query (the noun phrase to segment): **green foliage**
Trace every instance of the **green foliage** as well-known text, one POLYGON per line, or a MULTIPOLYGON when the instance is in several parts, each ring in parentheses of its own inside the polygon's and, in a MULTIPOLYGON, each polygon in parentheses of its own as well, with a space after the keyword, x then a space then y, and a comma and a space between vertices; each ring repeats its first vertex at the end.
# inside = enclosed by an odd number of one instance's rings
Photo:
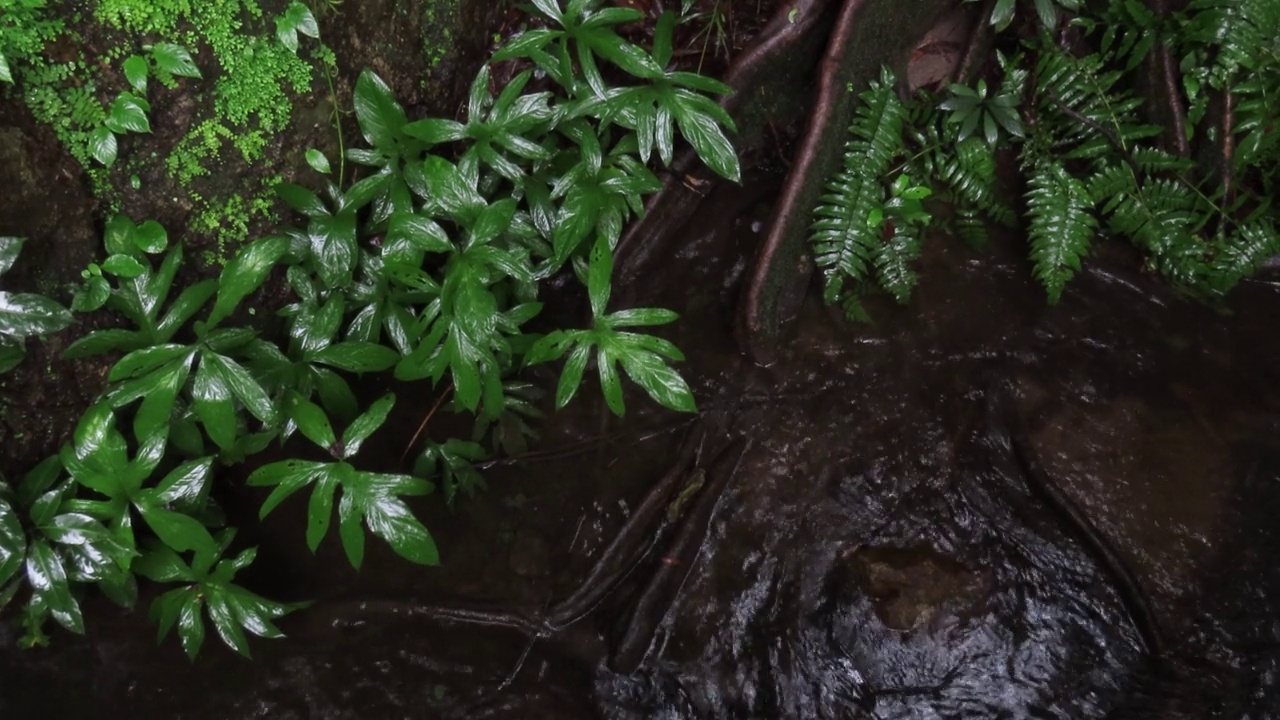
MULTIPOLYGON (((974 88, 952 84, 941 103, 924 94, 901 104, 887 74, 863 94, 846 148, 846 166, 832 178, 815 214, 812 239, 818 266, 825 273, 827 302, 841 302, 851 317, 866 318, 856 293, 874 285, 905 301, 916 279, 909 265, 919 251, 918 236, 901 234, 902 217, 888 223, 892 187, 920 177, 920 193, 932 190, 955 207, 951 230, 975 245, 986 238, 985 222, 1026 225, 1033 273, 1055 304, 1101 229, 1144 250, 1149 266, 1179 289, 1203 299, 1218 299, 1280 249, 1277 214, 1272 201, 1280 164, 1280 137, 1276 124, 1280 90, 1280 3, 1273 0, 1197 0, 1164 21, 1137 2, 1116 2, 1075 22, 1098 41, 1099 53, 1071 55, 1046 35, 1026 41, 1013 57, 998 53, 999 81, 979 80, 974 88), (1181 157, 1160 145, 1163 128, 1142 122, 1143 99, 1133 95, 1134 72, 1154 48, 1164 45, 1180 59, 1187 99, 1187 139, 1218 146, 1221 159, 1181 157), (995 173, 996 152, 1016 148, 1027 191, 1022 218, 1003 201, 995 173), (1221 114, 1225 101, 1233 103, 1230 114, 1221 114)), ((1059 20, 1055 2, 1035 2, 1040 25, 1054 28, 1059 20)), ((994 5, 993 22, 1002 28, 1013 21, 1014 1, 994 5)), ((1064 10, 1083 11, 1082 4, 1058 2, 1064 10)), ((919 225, 928 221, 927 210, 920 209, 919 225)))
POLYGON ((59 19, 47 16, 46 0, 0 0, 0 82, 11 84, 15 82, 14 69, 24 64, 39 65, 39 57, 47 43, 54 39, 64 31, 64 23, 59 19))
MULTIPOLYGON (((1079 11, 1083 5, 1083 0, 1034 0, 1033 5, 1036 17, 1041 26, 1051 30, 1057 27, 1060 19, 1060 13, 1065 10, 1069 13, 1079 11)), ((1018 0, 997 0, 992 7, 989 22, 999 31, 1006 30, 1013 22, 1015 18, 1018 0)), ((979 0, 965 0, 965 2, 976 2, 979 0)))
POLYGON ((323 409, 294 394, 287 403, 289 416, 304 436, 330 454, 337 462, 285 460, 263 466, 249 476, 249 485, 275 487, 262 506, 260 514, 264 517, 289 496, 309 485, 313 487, 308 509, 307 543, 314 553, 327 533, 331 521, 335 493, 340 488, 342 492, 339 508, 339 534, 348 559, 353 567, 360 568, 364 553, 364 534, 361 523, 388 543, 396 553, 411 561, 427 565, 439 564, 439 555, 433 539, 400 498, 427 494, 434 488, 430 482, 407 475, 385 474, 359 470, 346 461, 356 455, 365 440, 384 423, 394 403, 394 395, 384 396, 351 422, 341 436, 336 435, 323 409))
MULTIPOLYGON (((28 337, 49 334, 65 329, 73 320, 68 310, 49 298, 37 294, 0 291, 0 373, 5 373, 14 368, 25 357, 25 341, 28 337)), ((5 274, 13 267, 21 251, 24 240, 14 237, 0 237, 0 275, 5 274)))
MULTIPOLYGON (((200 651, 208 619, 225 644, 248 655, 247 635, 280 636, 272 621, 299 606, 271 602, 233 583, 236 574, 255 559, 253 547, 229 557, 233 539, 209 493, 217 466, 241 462, 272 444, 300 434, 332 459, 286 459, 259 467, 248 477, 250 486, 271 488, 259 512, 264 516, 309 486, 306 538, 314 551, 325 538, 336 508, 339 539, 353 567, 363 561, 367 529, 408 560, 429 566, 440 561, 433 537, 414 515, 410 504, 439 485, 448 504, 483 487, 477 464, 494 448, 510 453, 526 450, 539 392, 514 376, 528 366, 569 356, 558 387, 557 406, 567 404, 594 359, 607 405, 622 414, 625 374, 657 402, 682 412, 695 410, 692 391, 669 363, 684 359, 671 342, 632 329, 672 322, 676 313, 656 308, 609 310, 614 246, 625 222, 643 210, 643 197, 661 185, 644 161, 631 88, 662 84, 688 108, 689 142, 728 176, 739 172, 722 125, 697 90, 722 86, 658 69, 640 85, 617 88, 573 82, 569 90, 528 92, 527 72, 492 97, 487 66, 479 72, 463 119, 409 119, 384 82, 367 71, 355 83, 354 111, 368 148, 350 149, 345 156, 371 170, 350 185, 326 181, 321 192, 284 182, 274 190, 305 222, 241 246, 216 279, 179 285, 184 249, 158 223, 114 216, 104 232, 105 258, 87 268, 73 305, 78 311, 113 310, 130 326, 91 332, 66 349, 68 358, 115 354, 106 390, 61 452, 0 499, 0 582, 6 602, 24 596, 28 643, 42 641, 47 618, 76 631, 83 630, 77 597, 90 584, 128 606, 136 595, 136 577, 173 585, 151 607, 163 638, 174 626, 189 656, 200 651), (362 410, 350 379, 375 372, 404 381, 429 380, 435 394, 476 419, 472 438, 430 438, 419 451, 412 476, 358 468, 361 446, 386 423, 395 399, 390 394, 362 410), (542 310, 537 296, 543 281, 571 271, 583 282, 593 311, 591 328, 556 330, 544 337, 523 329, 542 310), (279 312, 287 329, 278 339, 238 324, 246 303, 280 269, 295 298, 279 312)), ((597 36, 601 63, 663 56, 615 46, 609 35, 597 36)), ((155 28, 164 24, 154 13, 125 14, 128 2, 113 4, 114 21, 155 28)), ((904 217, 919 212, 917 192, 903 184, 893 206, 904 217)), ((310 35, 306 17, 291 5, 280 27, 310 35)), ((573 11, 601 22, 617 15, 576 0, 573 11)), ((141 63, 128 59, 132 98, 145 87, 141 63)), ((655 135, 687 129, 678 118, 652 124, 655 135)), ((307 163, 325 175, 332 170, 325 156, 308 152, 307 163)), ((220 142, 231 129, 216 123, 201 130, 220 142)), ((675 136, 653 139, 662 158, 675 136)), ((169 3, 166 12, 200 12, 196 7, 169 3)))

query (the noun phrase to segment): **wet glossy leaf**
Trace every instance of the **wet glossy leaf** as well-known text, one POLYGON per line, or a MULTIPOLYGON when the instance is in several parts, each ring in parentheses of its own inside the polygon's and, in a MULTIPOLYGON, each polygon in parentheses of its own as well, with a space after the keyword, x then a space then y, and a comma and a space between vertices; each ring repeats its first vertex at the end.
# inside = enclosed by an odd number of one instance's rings
POLYGON ((26 554, 27 543, 18 514, 12 506, 4 499, 0 497, 0 586, 4 585, 19 569, 26 554))
POLYGON ((692 108, 685 108, 685 112, 677 113, 676 120, 682 134, 689 142, 706 165, 721 176, 734 182, 740 182, 740 167, 737 153, 717 122, 712 117, 692 108))
POLYGON ((361 521, 362 515, 354 496, 349 492, 345 491, 339 504, 339 533, 343 548, 350 564, 357 569, 361 567, 364 555, 365 537, 361 521))
POLYGON ((317 217, 330 214, 328 210, 321 199, 313 192, 296 184, 288 183, 281 183, 275 186, 275 193, 297 212, 309 217, 317 217))
POLYGON ((610 314, 606 319, 610 327, 649 326, 666 324, 678 319, 679 315, 673 311, 661 308, 632 308, 610 314))
POLYGON ((374 432, 385 423, 387 416, 395 402, 395 394, 388 394, 371 404, 367 410, 353 421, 343 434, 344 457, 351 457, 358 453, 364 441, 374 432))
POLYGON ((70 311, 48 298, 33 294, 0 292, 0 334, 9 335, 19 338, 56 332, 69 326, 73 319, 70 311))
POLYGON ((142 504, 137 506, 143 519, 160 540, 176 551, 214 552, 216 546, 212 537, 204 525, 191 516, 150 505, 142 504))
POLYGON ((232 358, 222 355, 208 354, 205 359, 216 368, 236 399, 252 414, 265 425, 269 426, 274 424, 276 420, 275 406, 267 392, 255 378, 242 366, 232 358))
POLYGON ((205 601, 207 612, 216 632, 225 644, 246 658, 251 657, 247 639, 243 632, 240 619, 227 600, 224 589, 205 587, 206 594, 205 601))
POLYGON ((0 274, 3 274, 11 269, 20 253, 25 242, 23 238, 0 236, 0 274))
POLYGON ((27 579, 34 597, 44 604, 56 622, 66 629, 79 634, 84 634, 83 618, 79 605, 72 596, 66 572, 61 562, 47 543, 37 541, 28 548, 26 570, 27 579))
POLYGON ((465 126, 454 120, 438 118, 428 118, 407 124, 403 129, 405 134, 430 144, 439 144, 463 139, 465 135, 464 130, 465 126))
POLYGON ((0 53, 0 81, 6 82, 12 84, 14 81, 11 68, 7 59, 3 53, 0 53))
POLYGON ((89 134, 89 147, 91 156, 104 166, 111 167, 117 158, 118 154, 118 142, 115 134, 105 125, 98 127, 89 134))
POLYGON ((144 100, 130 93, 122 92, 116 98, 112 104, 105 122, 106 126, 114 132, 121 133, 127 132, 144 133, 151 132, 144 100))
POLYGON ((439 564, 438 550, 430 534, 398 496, 425 494, 431 490, 431 484, 411 476, 359 473, 343 484, 343 495, 339 510, 342 537, 353 566, 358 567, 363 556, 363 532, 361 528, 361 518, 373 533, 387 542, 396 553, 413 562, 428 565, 439 564))
POLYGON ((583 373, 590 356, 590 345, 578 345, 572 352, 566 362, 557 386, 556 397, 556 409, 561 409, 572 399, 581 383, 583 373))
POLYGON ((266 465, 254 471, 246 481, 252 486, 277 486, 259 510, 259 517, 266 517, 278 504, 291 495, 312 482, 329 466, 325 463, 312 461, 286 460, 266 465))
POLYGON ((230 386, 223 374, 221 366, 214 362, 210 362, 209 358, 217 357, 214 353, 203 352, 191 386, 191 399, 195 411, 211 440, 219 447, 225 449, 233 447, 237 433, 237 418, 230 386))
POLYGON ((308 359, 312 362, 332 366, 355 373, 377 372, 391 368, 399 361, 400 356, 394 349, 375 343, 350 341, 337 343, 308 354, 308 359))
POLYGON ((321 408, 313 403, 295 395, 288 402, 288 415, 297 425, 299 430, 310 440, 315 444, 326 450, 333 448, 336 443, 334 432, 327 416, 321 408))
POLYGON ((158 68, 173 75, 194 78, 200 78, 201 74, 192 57, 186 49, 173 43, 162 42, 156 44, 152 47, 151 54, 158 68))
POLYGON ((402 212, 393 214, 390 219, 386 242, 393 243, 402 241, 421 251, 441 253, 453 252, 454 248, 446 232, 431 218, 416 214, 402 212))
POLYGON ((218 296, 207 322, 208 327, 215 326, 230 314, 243 298, 261 287, 267 275, 289 249, 289 241, 286 237, 276 236, 257 240, 243 247, 227 265, 218 279, 218 296))
POLYGON ((325 174, 329 174, 331 170, 330 162, 323 152, 314 148, 309 148, 305 154, 305 159, 310 167, 320 173, 325 174))
POLYGON ((181 603, 177 620, 179 634, 184 651, 193 660, 198 654, 205 638, 205 627, 200 614, 203 602, 198 594, 192 590, 180 591, 181 603))
POLYGON ((203 509, 207 496, 213 461, 212 457, 207 457, 187 462, 173 469, 160 481, 152 492, 155 502, 160 505, 171 506, 183 512, 193 512, 203 509))
POLYGON ((613 269, 613 261, 612 252, 606 239, 600 237, 592 248, 588 270, 588 294, 594 318, 604 318, 611 292, 611 281, 613 269))
POLYGON ((156 327, 158 338, 167 341, 193 317, 207 302, 217 290, 217 281, 211 279, 199 281, 185 288, 174 301, 156 327))
POLYGON ((356 233, 356 218, 353 212, 345 212, 335 216, 326 216, 313 219, 311 238, 321 280, 331 288, 345 288, 350 284, 359 254, 356 233))
POLYGON ((147 88, 147 83, 150 69, 146 59, 138 55, 134 55, 129 57, 123 62, 122 67, 126 79, 133 89, 141 93, 145 93, 147 88))
POLYGON ((621 382, 617 372, 616 360, 611 353, 602 347, 597 357, 597 367, 602 391, 607 405, 614 414, 620 417, 624 415, 625 411, 621 382))
POLYGON ((403 109, 395 99, 389 88, 379 76, 366 69, 360 75, 356 83, 354 94, 354 103, 359 125, 366 140, 376 148, 385 152, 394 151, 399 130, 408 123, 403 109))
POLYGON ((130 255, 116 254, 108 257, 102 264, 103 271, 121 278, 130 279, 141 275, 148 269, 140 261, 130 255))
POLYGON ((314 553, 327 533, 332 519, 334 493, 338 485, 338 472, 320 472, 317 476, 308 504, 308 514, 306 538, 309 549, 314 553))
POLYGON ((661 405, 682 412, 696 412, 696 405, 692 393, 681 376, 656 355, 646 352, 631 352, 620 356, 621 363, 628 376, 645 390, 647 394, 661 405))

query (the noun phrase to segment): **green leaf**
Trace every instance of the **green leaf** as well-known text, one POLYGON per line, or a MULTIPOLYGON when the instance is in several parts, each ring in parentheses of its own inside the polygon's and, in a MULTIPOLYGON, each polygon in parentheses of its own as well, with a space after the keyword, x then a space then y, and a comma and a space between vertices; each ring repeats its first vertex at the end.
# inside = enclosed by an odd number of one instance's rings
POLYGON ((106 167, 111 167, 117 158, 118 152, 118 144, 116 136, 107 126, 101 125, 89 134, 89 147, 92 157, 106 167))
POLYGON ((164 316, 156 327, 158 339, 163 340, 168 340, 207 303, 217 290, 217 281, 209 279, 197 282, 185 288, 173 302, 164 316))
POLYGON ((247 370, 232 358, 222 355, 209 353, 204 356, 204 361, 209 363, 218 373, 230 389, 235 398, 252 414, 266 426, 272 426, 276 420, 275 406, 265 389, 247 370))
POLYGON ((18 514, 10 504, 4 499, 0 497, 0 586, 4 585, 21 567, 26 554, 27 542, 18 514))
POLYGON ((580 385, 585 368, 590 356, 590 346, 585 344, 575 347, 566 362, 557 386, 556 397, 556 409, 562 409, 572 398, 580 385))
POLYGON ((193 350, 188 346, 176 344, 167 344, 144 348, 130 353, 123 357, 113 366, 108 375, 108 381, 117 382, 147 374, 187 354, 193 350))
POLYGON ((386 243, 404 242, 415 248, 425 252, 448 253, 454 251, 454 247, 445 231, 433 219, 416 214, 404 212, 397 212, 390 217, 386 243))
POLYGON ((184 651, 192 660, 197 656, 205 638, 205 627, 199 612, 203 603, 200 594, 193 590, 178 590, 183 601, 179 608, 179 614, 177 620, 179 633, 184 651))
POLYGON ((7 59, 3 53, 0 53, 0 81, 7 82, 11 84, 14 83, 11 68, 7 59))
POLYGON ((70 325, 73 319, 70 311, 48 298, 33 294, 0 292, 0 335, 9 335, 20 339, 35 335, 43 335, 59 331, 70 325))
POLYGON ((656 355, 648 352, 623 353, 619 358, 628 376, 638 384, 656 401, 663 406, 682 412, 696 412, 696 405, 692 393, 681 376, 656 355))
POLYGON ((260 508, 259 517, 264 518, 282 501, 314 480, 330 466, 326 463, 313 461, 285 460, 266 465, 250 473, 247 483, 252 486, 277 486, 260 508))
POLYGON ((222 365, 209 361, 209 357, 218 357, 212 352, 201 352, 200 361, 195 374, 191 390, 191 397, 194 410, 212 441, 222 449, 227 449, 233 446, 237 435, 237 419, 231 390, 222 372, 222 365))
POLYGON ((607 405, 614 414, 620 417, 624 415, 625 411, 621 382, 615 364, 615 359, 610 352, 602 347, 597 357, 597 367, 602 391, 607 405))
POLYGON ((683 112, 676 112, 676 120, 682 134, 709 168, 721 176, 734 182, 740 182, 740 166, 736 152, 721 128, 713 118, 691 107, 682 106, 683 112))
POLYGON ((132 235, 132 242, 139 249, 148 254, 157 254, 164 251, 168 246, 168 237, 167 232, 160 223, 154 220, 147 220, 137 226, 135 231, 132 235))
POLYGON ((213 327, 230 315, 243 298, 260 288, 266 277, 289 249, 289 240, 281 235, 257 240, 241 248, 234 258, 228 263, 218 279, 218 294, 214 306, 206 323, 208 327, 213 327))
POLYGON ((532 0, 533 5, 546 16, 564 26, 565 19, 558 5, 558 0, 532 0))
POLYGON ((184 514, 145 504, 138 504, 138 509, 143 519, 160 540, 177 552, 194 551, 200 553, 211 553, 216 551, 216 543, 203 524, 193 517, 184 514))
POLYGON ((358 453, 364 441, 375 431, 384 424, 389 413, 395 402, 395 395, 391 393, 384 396, 370 405, 368 409, 351 423, 343 434, 342 442, 344 449, 344 458, 352 457, 358 453))
POLYGON ((354 212, 344 212, 336 216, 313 218, 312 225, 312 239, 320 277, 330 288, 345 288, 350 284, 359 254, 356 235, 356 220, 354 212))
POLYGON ((205 601, 208 614, 216 632, 226 645, 245 657, 251 657, 247 638, 243 632, 239 617, 228 602, 226 589, 222 588, 211 588, 207 588, 205 601))
POLYGON ((606 320, 609 326, 614 328, 634 326, 652 326, 666 324, 677 320, 679 315, 673 311, 661 308, 632 308, 613 313, 607 316, 606 320))
POLYGON ((465 126, 454 120, 439 118, 428 118, 407 124, 402 128, 405 134, 432 145, 461 140, 466 137, 465 126))
POLYGON ((24 239, 16 237, 8 237, 0 236, 0 275, 8 272, 14 265, 21 251, 24 244, 24 239))
POLYGON ((313 403, 295 395, 290 398, 288 412, 289 416, 297 425, 299 430, 310 440, 315 444, 328 451, 335 447, 336 443, 334 432, 327 416, 321 408, 313 403))
POLYGON ((149 65, 144 57, 137 55, 133 55, 126 59, 122 66, 126 79, 135 91, 145 94, 147 87, 147 83, 149 72, 149 65))
POLYGON ((391 494, 391 485, 422 482, 412 477, 364 474, 364 479, 372 485, 373 491, 366 493, 353 493, 349 487, 343 501, 354 494, 358 497, 365 522, 373 533, 387 542, 396 553, 409 561, 425 565, 439 565, 439 555, 437 547, 428 530, 417 520, 404 502, 391 494))
POLYGON ((298 32, 314 39, 319 38, 319 29, 318 24, 311 10, 305 3, 294 0, 286 10, 286 16, 294 29, 298 32))
POLYGON ((395 99, 389 88, 379 76, 368 70, 364 70, 360 75, 355 85, 354 102, 357 118, 365 139, 376 148, 385 152, 394 151, 399 130, 408 123, 403 109, 395 99))
POLYGON ((194 78, 198 78, 202 76, 191 55, 186 49, 173 43, 162 42, 154 44, 150 53, 158 68, 173 75, 194 78))
POLYGON ((308 217, 317 217, 329 215, 329 211, 319 197, 313 192, 296 184, 288 183, 281 183, 275 186, 275 193, 296 211, 308 217))
POLYGON ((345 554, 353 567, 359 569, 363 560, 365 544, 365 538, 361 520, 361 509, 356 502, 356 496, 347 489, 339 504, 339 532, 345 554))
POLYGON ((79 606, 71 594, 68 579, 63 565, 49 545, 44 542, 35 542, 28 550, 26 566, 27 580, 32 589, 33 600, 43 603, 58 624, 69 630, 78 634, 84 634, 83 617, 79 606))
POLYGON ((130 279, 138 277, 148 270, 140 261, 130 255, 116 254, 108 257, 102 264, 103 271, 124 279, 130 279))
POLYGON ((589 299, 594 319, 604 318, 611 291, 611 280, 613 269, 613 262, 612 251, 605 237, 598 238, 591 251, 587 282, 589 299))
POLYGON ((323 152, 315 148, 311 148, 306 151, 305 156, 306 161, 311 168, 322 174, 328 174, 332 171, 329 161, 323 152))
POLYGON ((105 123, 108 128, 114 132, 121 133, 127 132, 144 133, 150 133, 151 130, 142 99, 127 92, 122 92, 117 96, 110 109, 105 123))
POLYGON ((314 553, 325 536, 331 523, 334 493, 338 484, 338 473, 326 467, 326 471, 319 472, 308 505, 308 517, 306 535, 307 544, 310 550, 314 553))
POLYGON ((393 349, 376 343, 349 341, 336 343, 307 355, 309 361, 335 367, 352 372, 378 372, 391 368, 400 360, 399 353, 393 349))
POLYGON ((171 506, 184 512, 194 512, 203 508, 207 495, 214 458, 206 457, 182 464, 170 471, 151 492, 157 504, 171 506))

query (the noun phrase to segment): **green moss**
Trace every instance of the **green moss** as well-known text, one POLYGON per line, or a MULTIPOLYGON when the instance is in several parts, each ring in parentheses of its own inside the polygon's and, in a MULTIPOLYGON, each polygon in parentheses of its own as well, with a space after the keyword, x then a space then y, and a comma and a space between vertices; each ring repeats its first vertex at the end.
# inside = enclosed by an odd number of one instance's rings
POLYGON ((252 226, 257 223, 270 220, 277 223, 279 219, 275 212, 273 189, 281 180, 278 176, 264 179, 256 193, 247 196, 237 193, 223 199, 206 200, 197 194, 193 194, 198 209, 191 217, 188 226, 188 232, 209 237, 215 246, 203 252, 201 257, 206 266, 223 266, 249 238, 252 226))
POLYGON ((423 14, 423 51, 431 68, 436 68, 452 49, 455 43, 455 37, 451 28, 457 25, 455 21, 459 7, 459 0, 427 0, 423 14))

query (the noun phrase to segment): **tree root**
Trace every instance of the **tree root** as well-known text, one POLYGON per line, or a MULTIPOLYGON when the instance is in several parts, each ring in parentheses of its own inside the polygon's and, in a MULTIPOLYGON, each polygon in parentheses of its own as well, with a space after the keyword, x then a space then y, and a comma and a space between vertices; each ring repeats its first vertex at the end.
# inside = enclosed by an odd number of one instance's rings
POLYGON ((1082 544, 1112 583, 1149 655, 1159 659, 1165 653, 1165 644, 1158 620, 1145 591, 1128 563, 1103 532, 1094 525, 1087 515, 1053 479, 1039 462, 1022 433, 1016 430, 1019 420, 1012 402, 1013 390, 1007 382, 1001 381, 987 390, 988 420, 1010 443, 1018 467, 1030 493, 1048 507, 1066 527, 1069 534, 1082 544))

